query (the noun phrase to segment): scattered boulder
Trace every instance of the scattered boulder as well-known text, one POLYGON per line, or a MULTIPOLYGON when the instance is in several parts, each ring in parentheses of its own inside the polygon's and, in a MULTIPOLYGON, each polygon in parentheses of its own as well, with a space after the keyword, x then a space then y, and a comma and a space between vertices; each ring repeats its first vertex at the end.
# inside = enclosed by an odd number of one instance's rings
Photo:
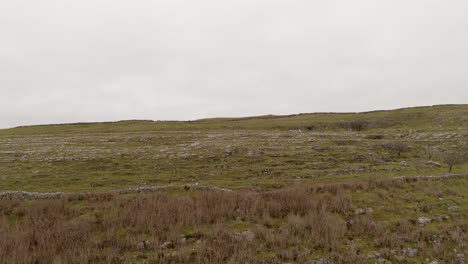
POLYGON ((139 250, 143 250, 147 247, 145 247, 145 243, 143 242, 139 242, 137 245, 137 249, 139 250))
POLYGON ((176 155, 178 156, 176 157, 181 158, 189 158, 196 155, 188 153, 180 153, 176 155))
POLYGON ((259 151, 249 151, 247 154, 247 156, 252 157, 256 157, 263 156, 264 154, 263 152, 259 151))
POLYGON ((235 151, 231 150, 226 150, 225 154, 224 152, 224 157, 228 157, 234 155, 235 153, 235 151))
POLYGON ((187 239, 184 237, 179 240, 179 245, 182 246, 186 246, 187 244, 187 239))
POLYGON ((360 208, 359 208, 355 210, 355 215, 362 215, 366 213, 366 211, 364 209, 360 208))
POLYGON ((408 257, 416 257, 418 254, 418 249, 409 248, 405 248, 402 250, 402 254, 408 257))
POLYGON ((237 233, 236 232, 235 237, 240 240, 251 241, 252 241, 256 238, 256 234, 254 232, 250 231, 242 231, 244 232, 237 233))
POLYGON ((458 211, 461 209, 457 206, 449 206, 448 209, 450 211, 458 211))
POLYGON ((147 240, 143 241, 142 241, 137 244, 137 249, 139 250, 143 250, 147 249, 151 247, 151 242, 150 242, 147 240))
POLYGON ((395 259, 399 262, 397 263, 403 263, 405 260, 405 256, 401 255, 397 255, 396 257, 395 255, 395 259))
POLYGON ((423 226, 427 224, 431 223, 432 220, 430 218, 426 217, 421 217, 417 218, 416 222, 421 226, 423 226))
POLYGON ((178 258, 176 257, 180 254, 178 253, 180 252, 174 251, 167 254, 167 256, 170 256, 172 258, 178 258))
POLYGON ((166 249, 173 248, 173 243, 171 241, 167 241, 165 242, 162 244, 161 244, 160 248, 162 249, 166 249))
POLYGON ((355 215, 371 214, 375 211, 371 208, 361 209, 363 208, 359 208, 357 209, 356 209, 354 213, 355 213, 355 215))
POLYGON ((379 257, 378 260, 380 263, 387 264, 392 264, 392 262, 391 261, 386 259, 382 257, 379 257))
POLYGON ((195 142, 191 144, 188 146, 192 148, 199 146, 201 144, 199 142, 195 142))
POLYGON ((368 254, 368 258, 377 258, 381 257, 381 253, 379 252, 371 252, 368 254))
POLYGON ((429 165, 437 167, 441 167, 440 163, 433 161, 427 161, 426 164, 429 165))
POLYGON ((312 255, 312 250, 306 248, 303 252, 298 255, 301 257, 306 257, 310 255, 311 253, 312 255))
POLYGON ((315 264, 329 264, 329 263, 326 259, 322 258, 321 259, 313 261, 312 263, 315 264))

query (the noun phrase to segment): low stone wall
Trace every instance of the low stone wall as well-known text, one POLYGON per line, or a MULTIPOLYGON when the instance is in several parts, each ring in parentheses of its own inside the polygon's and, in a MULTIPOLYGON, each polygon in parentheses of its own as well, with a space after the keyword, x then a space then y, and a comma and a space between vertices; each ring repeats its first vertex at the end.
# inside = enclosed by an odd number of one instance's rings
POLYGON ((66 193, 62 192, 48 193, 35 192, 15 191, 0 192, 0 200, 11 200, 15 199, 26 200, 54 199, 70 198, 77 199, 83 198, 87 196, 93 195, 106 194, 114 194, 119 195, 139 193, 146 193, 162 191, 173 190, 207 190, 227 192, 232 192, 232 190, 226 189, 210 186, 194 184, 189 185, 175 186, 154 186, 131 188, 118 190, 114 190, 109 192, 87 193, 66 193))
MULTIPOLYGON (((232 190, 220 188, 212 186, 193 184, 187 184, 189 185, 173 186, 149 186, 115 190, 109 192, 87 193, 66 193, 62 192, 48 193, 34 192, 14 191, 0 192, 0 200, 11 200, 15 199, 26 200, 55 199, 71 198, 74 199, 82 199, 87 196, 96 195, 119 195, 145 193, 172 190, 200 190, 211 191, 232 192, 232 190)), ((401 176, 392 178, 382 179, 382 181, 409 181, 432 180, 441 180, 453 178, 468 177, 467 173, 463 174, 451 174, 436 176, 401 176)), ((339 184, 331 184, 335 186, 339 184)))
POLYGON ((421 180, 441 180, 453 178, 467 177, 468 175, 467 173, 463 174, 451 174, 435 176, 402 176, 391 178, 393 180, 400 180, 407 181, 416 180, 414 181, 421 180))
POLYGON ((24 199, 26 200, 35 199, 60 199, 64 197, 65 193, 62 192, 52 193, 28 192, 20 191, 12 191, 8 192, 1 192, 0 195, 0 200, 24 199))
POLYGON ((155 192, 159 191, 172 190, 182 190, 180 189, 189 190, 211 190, 228 192, 232 192, 232 190, 219 188, 218 187, 202 185, 194 184, 189 184, 191 185, 173 186, 155 186, 141 187, 133 188, 118 190, 111 191, 111 193, 118 194, 142 193, 155 192))

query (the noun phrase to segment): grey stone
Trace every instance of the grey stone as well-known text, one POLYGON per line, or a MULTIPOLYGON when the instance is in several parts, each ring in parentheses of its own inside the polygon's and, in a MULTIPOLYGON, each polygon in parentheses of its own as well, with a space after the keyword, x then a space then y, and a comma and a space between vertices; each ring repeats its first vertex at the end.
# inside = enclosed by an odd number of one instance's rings
POLYGON ((315 264, 329 264, 329 263, 326 259, 322 258, 321 259, 313 261, 312 263, 315 264))
POLYGON ((256 238, 256 234, 254 232, 250 231, 242 231, 244 232, 237 233, 236 232, 235 237, 240 240, 252 241, 256 238))
POLYGON ((368 254, 368 258, 377 258, 381 257, 381 253, 379 252, 372 252, 368 254))
POLYGON ((171 241, 167 241, 163 243, 160 247, 162 249, 166 249, 171 248, 173 247, 173 243, 171 241))
POLYGON ((143 241, 142 241, 137 244, 137 249, 139 250, 143 250, 147 249, 151 247, 151 243, 147 240, 143 241))
POLYGON ((179 241, 179 245, 183 246, 187 245, 187 240, 184 236, 184 238, 181 238, 179 241))
POLYGON ((4 192, 0 193, 0 200, 5 200, 20 199, 24 200, 41 199, 59 199, 64 198, 65 194, 61 192, 53 193, 47 193, 29 192, 17 191, 14 191, 10 192, 4 192))
POLYGON ((143 250, 147 247, 145 247, 145 243, 143 242, 139 242, 137 245, 137 249, 139 250, 143 250))
POLYGON ((382 257, 379 257, 378 260, 380 263, 388 264, 392 264, 392 262, 382 257))
POLYGON ((457 206, 449 206, 448 209, 450 211, 458 211, 461 209, 457 206))
POLYGON ((419 219, 418 217, 416 221, 419 225, 423 226, 430 223, 431 221, 431 219, 427 217, 419 217, 419 219))
POLYGON ((199 146, 201 144, 199 142, 195 142, 191 144, 188 146, 192 148, 199 146))
POLYGON ((418 249, 408 248, 404 248, 402 251, 403 254, 408 257, 416 257, 418 254, 418 249))
POLYGON ((242 233, 242 234, 247 241, 252 241, 256 238, 256 234, 254 232, 250 231, 245 231, 243 232, 242 233))
POLYGON ((355 210, 355 215, 360 215, 365 214, 366 211, 363 209, 359 208, 355 210))
POLYGON ((252 157, 258 157, 264 155, 264 153, 260 151, 249 151, 247 155, 247 156, 252 157))
POLYGON ((436 166, 437 167, 441 167, 440 163, 433 161, 427 161, 426 164, 429 165, 436 166))

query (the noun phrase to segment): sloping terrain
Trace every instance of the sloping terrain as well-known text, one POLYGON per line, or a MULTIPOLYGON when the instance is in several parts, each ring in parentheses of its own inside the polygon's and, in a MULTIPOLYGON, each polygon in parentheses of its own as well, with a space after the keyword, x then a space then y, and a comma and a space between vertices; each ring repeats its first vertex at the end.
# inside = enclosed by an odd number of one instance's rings
MULTIPOLYGON (((403 175, 440 175, 448 171, 441 154, 451 152, 462 155, 467 152, 468 130, 468 105, 463 105, 414 108, 354 114, 305 114, 281 117, 273 116, 230 119, 211 119, 189 122, 126 121, 111 123, 37 126, 0 130, 0 191, 100 191, 150 185, 190 184, 197 183, 237 189, 256 187, 266 188, 286 186, 298 182, 310 183, 355 180, 403 175)), ((466 162, 454 165, 454 172, 467 172, 466 162)))
POLYGON ((128 121, 105 123, 35 126, 0 130, 0 263, 202 263, 207 264, 230 263, 298 263, 319 264, 342 263, 464 263, 468 253, 468 105, 449 105, 351 114, 310 114, 240 118, 222 118, 183 122, 128 121))

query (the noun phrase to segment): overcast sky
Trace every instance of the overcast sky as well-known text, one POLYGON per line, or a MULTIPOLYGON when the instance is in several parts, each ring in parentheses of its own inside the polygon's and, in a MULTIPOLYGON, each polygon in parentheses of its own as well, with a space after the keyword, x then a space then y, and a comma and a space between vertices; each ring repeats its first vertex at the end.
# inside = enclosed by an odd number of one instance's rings
POLYGON ((135 119, 173 120, 223 116, 240 116, 325 111, 358 111, 450 103, 468 103, 468 0, 391 0, 386 1, 366 0, 319 1, 309 0, 141 0, 135 1, 125 0, 15 0, 0 2, 0 127, 34 124, 135 119))

